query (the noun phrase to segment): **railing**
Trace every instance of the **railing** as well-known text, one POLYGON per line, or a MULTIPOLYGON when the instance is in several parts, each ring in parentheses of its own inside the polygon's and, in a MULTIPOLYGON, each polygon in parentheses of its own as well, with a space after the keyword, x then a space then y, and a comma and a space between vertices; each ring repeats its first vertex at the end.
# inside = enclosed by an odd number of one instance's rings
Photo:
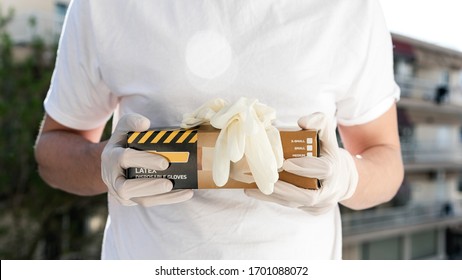
POLYGON ((427 100, 431 100, 434 98, 435 92, 438 86, 438 83, 434 81, 412 77, 403 76, 399 75, 395 75, 395 80, 401 89, 401 93, 403 97, 407 97, 420 99, 427 100))
POLYGON ((440 96, 441 100, 437 101, 437 91, 441 88, 442 84, 434 80, 424 79, 408 76, 399 75, 395 75, 395 80, 399 86, 401 90, 401 96, 408 98, 423 100, 435 102, 440 102, 455 105, 462 106, 462 84, 454 84, 450 86, 444 87, 446 92, 443 97, 440 96))
POLYGON ((405 163, 427 163, 431 162, 440 163, 442 162, 447 163, 458 163, 462 164, 462 143, 450 145, 444 145, 438 142, 434 141, 428 141, 416 140, 415 138, 411 138, 401 137, 401 144, 402 156, 405 163))
POLYGON ((434 222, 455 217, 462 217, 461 208, 462 210, 462 200, 454 200, 456 201, 444 202, 430 202, 423 204, 389 208, 380 208, 349 213, 343 213, 342 218, 342 222, 344 235, 352 235, 359 233, 388 229, 434 222))

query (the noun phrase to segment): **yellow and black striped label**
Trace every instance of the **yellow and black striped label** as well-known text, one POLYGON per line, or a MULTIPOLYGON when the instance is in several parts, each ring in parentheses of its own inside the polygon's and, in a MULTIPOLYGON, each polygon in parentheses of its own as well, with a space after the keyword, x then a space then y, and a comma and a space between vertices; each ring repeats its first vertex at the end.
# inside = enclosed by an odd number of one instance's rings
POLYGON ((144 132, 129 132, 127 142, 129 145, 138 144, 186 144, 184 143, 192 144, 197 142, 197 130, 152 130, 144 132))
POLYGON ((174 184, 174 189, 190 189, 197 185, 197 130, 163 129, 151 130, 143 132, 129 132, 127 135, 127 147, 145 151, 163 156, 170 162, 169 168, 163 171, 157 170, 152 170, 144 168, 128 168, 126 171, 126 177, 129 179, 144 178, 163 178, 170 179, 174 184))

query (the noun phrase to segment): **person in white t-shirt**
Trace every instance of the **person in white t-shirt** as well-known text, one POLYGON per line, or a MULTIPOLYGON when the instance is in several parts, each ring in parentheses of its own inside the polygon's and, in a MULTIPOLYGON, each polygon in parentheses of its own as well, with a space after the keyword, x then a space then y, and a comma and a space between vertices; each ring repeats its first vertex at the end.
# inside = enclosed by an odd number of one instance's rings
POLYGON ((78 195, 96 195, 108 192, 109 215, 104 235, 102 259, 341 259, 342 237, 339 202, 352 209, 365 209, 390 200, 398 189, 404 176, 397 127, 396 106, 400 93, 393 76, 391 40, 378 1, 374 0, 233 1, 183 0, 73 0, 70 5, 60 41, 55 69, 48 95, 44 102, 46 113, 35 148, 40 175, 51 186, 78 195), (285 170, 304 176, 316 176, 324 184, 319 191, 305 190, 283 182, 276 182, 272 195, 262 194, 259 190, 225 189, 172 191, 171 181, 161 179, 124 179, 123 168, 139 165, 147 168, 166 169, 169 163, 160 156, 123 148, 123 139, 126 131, 141 131, 153 127, 179 126, 183 116, 211 99, 223 98, 232 102, 241 97, 255 98, 275 109, 277 116, 275 126, 296 126, 321 129, 322 150, 320 158, 285 160, 285 170), (102 130, 113 115, 113 133, 109 141, 101 141, 102 130), (344 148, 338 147, 335 132, 337 125, 344 148))

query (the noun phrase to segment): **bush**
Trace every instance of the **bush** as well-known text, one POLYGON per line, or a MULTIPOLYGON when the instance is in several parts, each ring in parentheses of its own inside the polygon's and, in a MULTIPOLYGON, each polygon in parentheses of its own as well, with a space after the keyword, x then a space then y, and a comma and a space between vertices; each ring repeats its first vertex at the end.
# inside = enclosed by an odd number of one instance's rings
MULTIPOLYGON (((99 259, 104 220, 107 214, 105 196, 87 197, 78 197, 51 188, 44 183, 38 175, 37 168, 33 154, 33 147, 44 112, 42 104, 49 86, 55 59, 56 45, 48 46, 40 37, 36 37, 26 46, 30 54, 25 60, 16 61, 12 58, 15 46, 5 28, 15 15, 11 10, 4 16, 0 6, 0 125, 1 129, 0 146, 3 150, 0 154, 0 259, 99 259)), ((36 20, 32 19, 28 21, 33 29, 36 20)))

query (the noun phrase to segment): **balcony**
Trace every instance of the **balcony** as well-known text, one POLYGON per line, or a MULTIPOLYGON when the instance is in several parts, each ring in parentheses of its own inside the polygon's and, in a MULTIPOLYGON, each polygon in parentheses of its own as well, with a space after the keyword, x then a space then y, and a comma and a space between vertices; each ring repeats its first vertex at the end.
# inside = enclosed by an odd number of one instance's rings
POLYGON ((382 238, 392 235, 403 234, 407 232, 413 232, 427 228, 443 227, 462 222, 462 200, 447 202, 428 202, 417 205, 409 205, 400 207, 380 208, 363 211, 352 212, 343 215, 342 220, 344 241, 346 244, 354 242, 364 241, 382 238))
POLYGON ((405 104, 414 107, 421 109, 427 109, 433 105, 446 105, 452 114, 456 112, 460 115, 462 115, 462 85, 450 86, 446 88, 447 92, 443 99, 437 102, 436 97, 438 89, 441 87, 441 83, 436 82, 435 80, 425 79, 402 75, 395 75, 395 79, 401 90, 401 97, 405 104))
MULTIPOLYGON (((396 80, 402 91, 401 100, 397 103, 401 146, 405 168, 408 193, 398 199, 367 210, 353 211, 342 207, 342 218, 344 250, 347 259, 356 259, 381 258, 386 256, 386 252, 394 252, 393 259, 433 258, 440 259, 455 257, 448 249, 449 243, 454 242, 452 235, 447 235, 448 231, 462 224, 462 192, 458 191, 458 185, 462 177, 462 103, 454 102, 461 90, 456 88, 450 89, 449 95, 438 103, 435 99, 435 94, 439 85, 433 81, 408 77, 398 76, 396 80), (435 243, 430 254, 423 254, 424 248, 428 248, 430 240, 435 243), (370 252, 377 252, 378 248, 385 253, 376 255, 370 252), (395 251, 390 247, 391 243, 395 245, 395 251)), ((458 234, 456 242, 462 242, 462 235, 458 234)), ((460 250, 454 253, 460 258, 460 250)))

